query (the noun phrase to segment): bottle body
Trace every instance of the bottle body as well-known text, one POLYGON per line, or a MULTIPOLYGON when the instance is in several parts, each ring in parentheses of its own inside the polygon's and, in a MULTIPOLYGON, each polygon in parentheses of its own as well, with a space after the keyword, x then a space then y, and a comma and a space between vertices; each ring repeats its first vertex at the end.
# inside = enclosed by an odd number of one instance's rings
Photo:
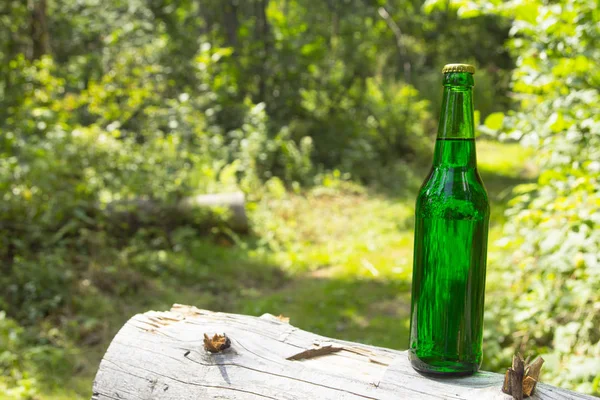
POLYGON ((414 255, 409 358, 414 368, 423 373, 442 375, 467 375, 476 372, 481 364, 485 282, 489 217, 490 213, 488 197, 476 167, 475 143, 473 130, 470 86, 445 87, 444 107, 447 114, 443 112, 435 148, 434 163, 430 173, 421 188, 416 202, 414 255))

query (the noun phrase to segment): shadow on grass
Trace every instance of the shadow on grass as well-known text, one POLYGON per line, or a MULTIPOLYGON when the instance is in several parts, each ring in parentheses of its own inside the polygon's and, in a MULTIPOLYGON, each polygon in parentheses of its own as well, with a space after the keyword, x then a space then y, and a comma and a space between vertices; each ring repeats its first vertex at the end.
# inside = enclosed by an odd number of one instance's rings
POLYGON ((78 294, 65 309, 57 312, 57 319, 52 323, 63 338, 60 346, 56 346, 55 357, 47 362, 36 365, 35 376, 40 386, 48 390, 41 399, 59 399, 90 398, 93 379, 102 358, 114 336, 127 320, 137 314, 152 310, 169 310, 174 303, 182 303, 213 310, 234 310, 237 305, 258 298, 279 288, 288 283, 290 278, 266 257, 257 256, 243 246, 235 246, 220 239, 200 238, 190 238, 181 245, 170 248, 143 248, 125 247, 118 252, 113 249, 106 249, 99 258, 88 260, 84 289, 78 289, 78 294), (58 363, 62 366, 59 370, 52 365, 58 363))
POLYGON ((81 326, 66 328, 77 334, 75 357, 71 357, 69 371, 58 377, 55 369, 40 370, 37 377, 43 387, 51 388, 47 399, 90 398, 93 378, 102 357, 115 334, 133 315, 151 310, 167 310, 175 303, 184 303, 211 310, 260 316, 264 313, 281 314, 290 317, 292 325, 322 335, 386 347, 402 349, 407 347, 410 292, 409 283, 404 281, 376 280, 316 276, 309 273, 291 276, 265 258, 257 257, 252 249, 242 246, 224 246, 205 239, 194 239, 182 251, 140 254, 123 261, 123 266, 111 274, 106 267, 94 272, 94 279, 113 280, 114 285, 123 288, 131 286, 130 290, 113 288, 120 293, 95 291, 75 310, 84 326, 94 321, 95 329, 81 329, 81 326))
MULTIPOLYGON (((256 237, 244 237, 237 244, 229 238, 198 238, 197 232, 181 230, 179 240, 170 238, 155 249, 147 238, 140 238, 138 246, 132 245, 122 250, 106 249, 106 257, 90 260, 87 275, 89 290, 76 300, 66 319, 69 325, 60 327, 70 337, 77 352, 70 376, 57 377, 54 370, 41 371, 40 379, 64 383, 56 396, 41 397, 54 400, 90 397, 93 378, 101 358, 118 329, 133 315, 150 310, 168 310, 173 303, 184 303, 211 310, 254 315, 268 313, 290 317, 291 324, 305 330, 330 337, 404 350, 408 343, 410 295, 409 268, 410 263, 414 199, 427 171, 401 166, 382 172, 383 180, 360 195, 345 194, 339 191, 323 197, 296 195, 268 205, 263 217, 272 223, 264 229, 263 237, 284 226, 285 240, 279 253, 270 250, 256 237), (365 272, 361 262, 362 256, 376 267, 378 277, 365 272), (402 276, 393 275, 401 257, 406 258, 406 269, 402 276), (279 255, 294 263, 293 273, 286 269, 279 255)), ((492 223, 498 233, 504 221, 504 213, 515 186, 534 181, 519 169, 526 152, 518 157, 497 156, 498 144, 488 144, 488 152, 501 161, 490 162, 480 170, 492 204, 492 223)), ((518 154, 519 147, 513 146, 511 152, 518 154)))
POLYGON ((491 208, 491 225, 502 225, 505 221, 504 213, 508 207, 508 203, 513 196, 513 189, 517 186, 521 184, 531 183, 536 181, 536 177, 512 176, 507 176, 501 173, 485 169, 480 172, 489 197, 491 208))
MULTIPOLYGON (((525 174, 505 175, 505 171, 500 170, 496 171, 485 168, 481 168, 480 173, 488 194, 491 208, 491 215, 490 220, 491 226, 502 226, 506 220, 504 214, 513 195, 513 189, 518 185, 535 182, 537 178, 531 174, 525 174)), ((380 196, 397 203, 403 203, 409 205, 414 210, 414 203, 422 181, 427 177, 427 173, 424 169, 418 179, 414 177, 407 179, 401 184, 390 184, 388 185, 384 182, 380 182, 371 186, 369 192, 369 196, 380 196)), ((413 215, 412 214, 399 222, 400 226, 405 228, 414 229, 413 215)))
POLYGON ((378 280, 347 276, 342 277, 328 276, 321 271, 290 274, 277 267, 267 258, 257 260, 254 248, 215 248, 206 242, 198 241, 190 246, 189 256, 205 265, 211 265, 216 274, 211 276, 217 280, 203 285, 212 288, 212 300, 199 305, 190 297, 191 304, 220 311, 260 316, 265 313, 290 317, 292 325, 321 335, 393 348, 406 348, 407 342, 410 295, 410 283, 402 280, 378 280))
MULTIPOLYGON (((370 187, 369 194, 383 196, 394 201, 412 203, 416 198, 422 183, 428 177, 429 169, 423 168, 420 173, 416 173, 410 176, 403 176, 393 183, 389 178, 381 181, 373 183, 370 187)), ((532 174, 514 174, 508 175, 500 170, 496 171, 485 168, 480 168, 479 171, 489 196, 490 200, 500 205, 505 205, 512 196, 512 189, 516 186, 521 184, 535 182, 537 177, 532 174)))
POLYGON ((521 184, 535 182, 537 178, 533 177, 511 176, 507 176, 501 173, 488 170, 484 170, 480 172, 486 188, 491 199, 501 202, 507 202, 512 196, 512 189, 516 186, 521 184))
POLYGON ((306 276, 295 280, 285 287, 269 295, 255 298, 240 299, 239 304, 228 311, 245 314, 260 315, 267 312, 276 315, 282 314, 290 318, 291 324, 305 330, 318 334, 339 339, 353 341, 396 349, 405 349, 408 344, 408 338, 410 307, 410 282, 402 281, 326 278, 306 276))

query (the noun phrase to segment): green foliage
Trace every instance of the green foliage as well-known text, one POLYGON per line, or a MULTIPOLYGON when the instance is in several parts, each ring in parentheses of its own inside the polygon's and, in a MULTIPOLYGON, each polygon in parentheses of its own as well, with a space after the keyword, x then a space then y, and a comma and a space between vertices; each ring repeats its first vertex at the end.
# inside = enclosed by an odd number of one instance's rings
POLYGON ((502 127, 504 118, 504 114, 499 112, 497 113, 493 113, 491 114, 486 118, 484 123, 485 127, 493 131, 497 131, 498 130, 502 127))
POLYGON ((11 398, 18 399, 26 399, 34 397, 37 393, 35 389, 35 379, 30 377, 24 372, 24 354, 27 350, 26 344, 24 338, 23 328, 18 325, 16 321, 7 318, 5 312, 0 311, 0 372, 0 390, 11 398))
MULTIPOLYGON (((404 336, 402 296, 410 263, 411 207, 403 196, 415 192, 421 165, 427 162, 440 104, 440 67, 447 62, 474 62, 479 69, 475 96, 483 132, 489 135, 503 126, 504 137, 535 144, 542 173, 537 184, 520 187, 511 209, 504 243, 515 255, 505 263, 520 269, 501 272, 513 288, 492 302, 492 316, 503 322, 486 339, 489 366, 499 368, 515 345, 535 345, 549 354, 553 382, 597 393, 598 331, 597 263, 598 151, 598 117, 591 112, 598 103, 597 11, 591 2, 566 0, 550 5, 519 1, 479 3, 393 0, 384 1, 150 0, 51 0, 28 2, 9 0, 0 3, 0 286, 6 289, 0 295, 0 391, 19 399, 39 396, 38 389, 82 369, 86 378, 95 372, 98 354, 85 361, 76 348, 100 350, 126 316, 151 307, 164 308, 173 302, 188 302, 237 312, 289 312, 305 329, 401 348, 394 338, 404 336), (168 207, 188 195, 241 189, 247 193, 254 234, 240 239, 218 221, 207 231, 205 214, 182 221, 169 213, 127 207, 138 202, 154 201, 168 207), (510 73, 513 63, 508 47, 519 64, 511 82, 521 113, 506 116, 510 73), (121 204, 127 217, 115 218, 110 211, 121 204), (283 286, 289 274, 295 278, 290 296, 283 286), (513 37, 505 47, 511 23, 513 37), (333 318, 342 321, 335 326, 326 323, 333 318)), ((528 154, 519 145, 502 146, 483 144, 482 167, 495 206, 502 211, 508 188, 522 180, 521 160, 528 154)), ((498 233, 504 217, 495 212, 494 234, 498 233)))
MULTIPOLYGON (((400 155, 405 159, 424 152, 429 141, 424 140, 430 121, 427 102, 419 99, 417 91, 411 85, 386 85, 379 80, 370 78, 358 85, 351 87, 346 95, 332 98, 317 90, 302 91, 303 107, 312 114, 313 121, 305 122, 301 128, 309 132, 319 130, 323 133, 314 136, 316 156, 332 165, 340 166, 344 171, 356 171, 355 175, 369 181, 378 181, 389 171, 377 169, 395 161, 400 155), (358 107, 359 102, 363 107, 358 107)), ((298 125, 291 124, 291 129, 298 129, 298 125)))
POLYGON ((146 248, 158 241, 162 246, 183 245, 190 237, 168 236, 178 225, 194 226, 200 234, 203 221, 192 217, 183 222, 168 214, 137 209, 132 217, 120 219, 114 215, 115 204, 134 204, 150 200, 168 207, 187 195, 242 188, 255 189, 263 177, 281 165, 282 175, 290 180, 306 180, 312 173, 310 137, 295 143, 284 130, 273 139, 268 135, 268 118, 262 104, 254 105, 248 99, 237 105, 240 120, 236 129, 226 130, 211 118, 211 109, 219 106, 219 56, 227 56, 228 50, 212 49, 207 72, 201 67, 191 70, 204 89, 192 97, 186 91, 174 91, 169 82, 169 69, 160 63, 165 47, 161 38, 147 41, 134 48, 125 46, 103 65, 102 74, 91 74, 84 83, 71 70, 70 60, 61 65, 49 55, 33 61, 19 54, 5 66, 2 89, 12 91, 0 101, 4 118, 0 124, 0 256, 1 264, 0 283, 5 289, 0 297, 0 307, 10 318, 11 337, 31 330, 31 337, 18 348, 8 347, 4 353, 11 378, 0 382, 19 399, 35 395, 37 370, 52 371, 58 380, 71 373, 75 367, 67 358, 74 341, 87 339, 102 326, 96 316, 101 310, 104 296, 133 295, 147 278, 163 268, 164 261, 145 264, 145 269, 135 272, 136 258, 127 256, 118 269, 116 260, 131 248, 132 235, 148 225, 152 234, 145 236, 146 248), (99 272, 94 261, 103 254, 103 266, 99 272))
POLYGON ((31 334, 14 320, 7 317, 5 311, 0 311, 0 392, 8 399, 20 400, 37 399, 39 394, 38 382, 35 376, 39 370, 54 370, 57 375, 64 373, 66 361, 68 357, 61 348, 52 344, 52 331, 46 332, 44 340, 34 340, 31 334))
POLYGON ((600 60, 597 44, 600 39, 600 14, 595 1, 567 0, 548 5, 541 2, 530 3, 526 10, 521 7, 498 6, 497 12, 514 17, 510 47, 517 57, 517 68, 513 75, 513 88, 518 99, 519 111, 504 118, 492 115, 484 122, 487 128, 496 130, 504 126, 499 136, 518 139, 535 147, 537 161, 541 170, 537 183, 517 187, 507 215, 508 222, 502 244, 509 251, 497 276, 508 283, 508 289, 491 297, 487 337, 488 365, 498 368, 508 363, 512 351, 519 348, 542 354, 547 361, 544 380, 591 394, 600 394, 600 300, 599 287, 600 221, 598 213, 600 198, 600 117, 593 111, 600 103, 600 74, 597 67, 600 60))

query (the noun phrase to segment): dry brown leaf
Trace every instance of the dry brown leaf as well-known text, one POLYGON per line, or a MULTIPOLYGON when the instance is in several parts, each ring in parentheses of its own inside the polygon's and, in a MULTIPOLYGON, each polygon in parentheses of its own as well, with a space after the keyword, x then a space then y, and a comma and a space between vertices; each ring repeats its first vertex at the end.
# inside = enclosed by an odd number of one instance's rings
POLYGON ((205 333, 204 336, 204 347, 206 351, 213 353, 217 353, 223 351, 231 346, 231 342, 229 338, 225 334, 221 335, 216 333, 212 338, 205 333))
POLYGON ((289 323, 290 319, 289 317, 285 317, 285 316, 281 314, 276 317, 276 318, 285 323, 289 323))

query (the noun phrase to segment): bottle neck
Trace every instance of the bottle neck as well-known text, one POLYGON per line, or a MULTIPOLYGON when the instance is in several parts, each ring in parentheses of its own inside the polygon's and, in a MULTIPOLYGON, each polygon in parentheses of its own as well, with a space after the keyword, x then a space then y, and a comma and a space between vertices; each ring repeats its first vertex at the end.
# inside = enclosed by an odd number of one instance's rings
POLYGON ((434 168, 471 168, 475 169, 477 164, 476 159, 475 139, 436 139, 433 164, 434 168))
POLYGON ((473 103, 472 97, 473 75, 462 71, 444 74, 444 87, 442 108, 441 113, 434 156, 434 166, 465 167, 476 167, 476 162, 473 103))

